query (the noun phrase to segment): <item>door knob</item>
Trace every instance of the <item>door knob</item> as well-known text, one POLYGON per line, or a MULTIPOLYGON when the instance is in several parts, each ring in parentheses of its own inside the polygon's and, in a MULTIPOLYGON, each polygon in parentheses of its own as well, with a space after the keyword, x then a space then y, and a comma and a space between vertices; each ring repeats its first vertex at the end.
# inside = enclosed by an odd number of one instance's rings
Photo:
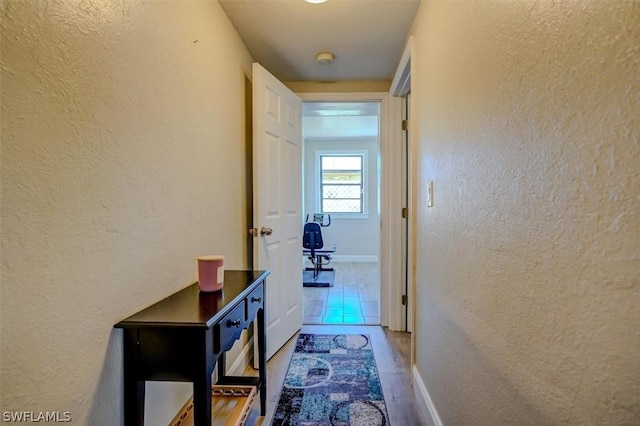
POLYGON ((263 227, 262 227, 260 231, 260 235, 263 236, 268 235, 266 236, 272 235, 272 231, 273 232, 271 228, 263 227))
POLYGON ((249 234, 254 236, 255 238, 258 234, 258 232, 257 228, 250 228, 248 231, 249 234))

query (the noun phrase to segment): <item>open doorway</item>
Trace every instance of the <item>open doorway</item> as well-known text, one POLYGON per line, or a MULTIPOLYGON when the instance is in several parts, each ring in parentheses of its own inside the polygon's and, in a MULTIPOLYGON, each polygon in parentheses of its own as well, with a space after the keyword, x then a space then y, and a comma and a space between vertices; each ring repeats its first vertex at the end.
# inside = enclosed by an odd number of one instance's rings
MULTIPOLYGON (((381 105, 379 101, 354 102, 322 102, 303 102, 302 111, 303 155, 303 218, 306 222, 322 216, 321 229, 324 245, 330 252, 335 244, 335 252, 329 253, 331 264, 322 267, 334 270, 330 278, 317 285, 310 283, 303 288, 304 324, 380 324, 380 161, 380 111, 381 105)), ((312 267, 310 260, 305 256, 306 267, 312 267)))

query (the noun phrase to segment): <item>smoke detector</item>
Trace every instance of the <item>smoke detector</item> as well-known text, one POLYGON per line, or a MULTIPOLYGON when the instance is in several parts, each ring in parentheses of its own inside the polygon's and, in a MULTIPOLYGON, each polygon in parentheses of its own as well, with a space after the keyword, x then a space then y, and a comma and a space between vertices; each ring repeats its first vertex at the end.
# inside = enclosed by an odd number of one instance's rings
POLYGON ((334 61, 334 54, 330 52, 322 52, 317 54, 316 59, 318 62, 325 65, 330 64, 334 61))

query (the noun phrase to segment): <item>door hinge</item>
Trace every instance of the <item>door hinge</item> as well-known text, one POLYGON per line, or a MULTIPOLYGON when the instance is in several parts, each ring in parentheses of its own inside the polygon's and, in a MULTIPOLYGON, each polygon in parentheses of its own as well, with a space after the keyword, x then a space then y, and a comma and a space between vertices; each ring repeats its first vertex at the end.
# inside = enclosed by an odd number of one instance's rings
POLYGON ((406 295, 402 295, 402 304, 403 306, 407 306, 408 304, 408 296, 406 295))
POLYGON ((407 219, 408 217, 408 208, 404 207, 403 209, 402 207, 402 218, 407 219))
POLYGON ((408 120, 404 119, 406 120, 402 120, 402 129, 403 131, 407 131, 409 129, 409 125, 408 120))

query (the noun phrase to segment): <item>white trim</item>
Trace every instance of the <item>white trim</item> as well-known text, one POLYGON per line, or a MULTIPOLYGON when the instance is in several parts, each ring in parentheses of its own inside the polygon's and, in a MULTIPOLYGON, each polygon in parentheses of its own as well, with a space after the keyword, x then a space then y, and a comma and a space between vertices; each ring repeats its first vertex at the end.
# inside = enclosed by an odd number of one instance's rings
POLYGON ((369 213, 327 213, 331 215, 332 221, 341 220, 345 219, 348 220, 364 220, 369 219, 369 213))
MULTIPOLYGON (((409 97, 409 164, 407 164, 408 184, 407 191, 409 195, 407 208, 409 212, 407 235, 408 240, 407 249, 407 292, 408 304, 406 308, 408 319, 404 322, 404 307, 394 300, 390 301, 390 319, 400 320, 397 330, 405 330, 411 332, 411 362, 413 366, 415 347, 414 335, 415 327, 415 270, 416 240, 415 234, 416 206, 415 199, 416 177, 415 128, 416 124, 413 100, 409 97)), ((415 57, 415 36, 409 36, 389 90, 391 99, 398 102, 392 103, 393 107, 390 113, 390 117, 398 120, 397 124, 390 120, 390 124, 397 126, 389 130, 389 138, 394 147, 401 144, 402 133, 400 125, 402 106, 398 96, 410 96, 411 90, 411 74, 414 74, 415 61, 410 60, 415 57)), ((393 245, 402 243, 401 226, 391 226, 389 233, 389 244, 393 245)), ((390 270, 398 278, 402 270, 400 256, 390 257, 390 270)), ((403 201, 392 198, 388 202, 400 204, 393 204, 390 219, 395 220, 397 212, 402 207, 403 201)), ((401 298, 403 282, 399 279, 398 290, 401 298)), ((398 167, 401 167, 401 162, 397 162, 398 167)), ((396 293, 391 297, 399 297, 396 293)), ((393 329, 390 322, 389 328, 393 329)), ((400 251, 400 245, 396 248, 400 251)))
POLYGON ((414 41, 414 37, 412 34, 409 38, 404 50, 395 74, 391 84, 390 91, 393 96, 404 96, 408 94, 411 88, 411 58, 413 50, 414 41))
MULTIPOLYGON (((386 202, 391 189, 389 178, 390 168, 388 164, 388 149, 396 140, 390 139, 391 133, 389 129, 396 127, 390 125, 392 118, 389 113, 391 109, 389 105, 391 98, 388 92, 342 92, 308 93, 301 92, 296 94, 305 102, 319 102, 323 101, 336 102, 343 102, 380 101, 380 159, 381 163, 380 172, 380 198, 379 202, 380 210, 380 260, 379 264, 380 272, 380 321, 382 326, 389 326, 389 309, 391 288, 399 287, 399 280, 395 277, 391 277, 388 272, 389 264, 394 253, 387 242, 389 231, 388 217, 391 211, 398 210, 386 202)), ((398 133, 394 138, 400 137, 398 133)), ((337 260, 336 256, 331 257, 337 260)))
POLYGON ((415 364, 412 368, 413 384, 414 394, 420 410, 424 418, 428 420, 427 424, 433 424, 436 426, 444 426, 441 420, 434 404, 415 364))
POLYGON ((314 177, 315 181, 314 186, 315 198, 314 196, 316 206, 314 211, 330 215, 336 218, 352 218, 367 219, 369 216, 369 208, 370 192, 372 189, 368 183, 368 151, 359 149, 317 149, 313 151, 315 156, 314 165, 314 177), (323 212, 322 209, 321 156, 350 156, 355 157, 359 156, 362 158, 361 169, 361 198, 362 212, 323 212))
POLYGON ((379 257, 375 255, 331 255, 332 262, 348 262, 369 263, 367 262, 376 263, 379 261, 379 257))
POLYGON ((301 98, 303 102, 321 102, 325 101, 330 102, 338 102, 342 101, 347 102, 374 101, 381 101, 389 94, 386 92, 334 92, 336 93, 324 92, 319 93, 311 92, 309 93, 296 93, 297 96, 301 98))

